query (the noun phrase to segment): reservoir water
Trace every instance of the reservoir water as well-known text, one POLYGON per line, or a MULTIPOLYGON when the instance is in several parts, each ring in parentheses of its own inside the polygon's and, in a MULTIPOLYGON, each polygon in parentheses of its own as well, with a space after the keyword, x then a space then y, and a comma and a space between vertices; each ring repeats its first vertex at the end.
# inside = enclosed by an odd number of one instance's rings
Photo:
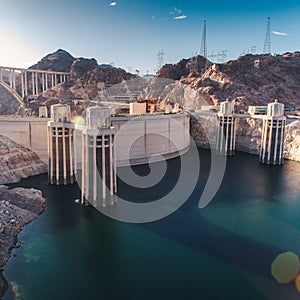
MULTIPOLYGON (((14 186, 33 187, 41 190, 47 201, 46 211, 40 218, 25 226, 19 237, 21 247, 13 250, 17 257, 11 257, 5 268, 4 275, 10 283, 10 287, 3 299, 134 299, 184 299, 219 300, 300 299, 294 280, 286 284, 280 284, 271 275, 272 263, 280 253, 290 251, 300 256, 300 163, 288 161, 281 167, 259 165, 257 157, 240 153, 228 159, 225 176, 221 187, 211 203, 203 209, 198 208, 199 198, 205 184, 210 164, 210 156, 208 151, 200 150, 201 164, 201 175, 195 190, 187 202, 178 210, 164 219, 146 224, 130 224, 113 220, 105 216, 92 207, 85 207, 73 201, 80 197, 80 190, 76 185, 64 187, 49 186, 45 175, 29 178, 14 186)), ((179 159, 172 159, 168 166, 171 170, 159 192, 172 183, 178 176, 179 159)), ((124 184, 119 183, 119 193, 135 200, 139 193, 124 184)), ((146 165, 135 168, 137 173, 148 172, 146 165)), ((154 195, 153 191, 147 195, 154 195)))

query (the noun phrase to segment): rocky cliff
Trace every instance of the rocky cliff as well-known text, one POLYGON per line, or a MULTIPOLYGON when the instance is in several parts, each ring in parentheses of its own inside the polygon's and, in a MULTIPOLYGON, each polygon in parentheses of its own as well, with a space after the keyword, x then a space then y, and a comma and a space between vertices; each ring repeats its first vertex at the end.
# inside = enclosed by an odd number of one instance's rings
MULTIPOLYGON (((242 119, 236 118, 236 150, 252 154, 259 155, 259 150, 261 141, 262 127, 262 120, 258 119, 244 118, 242 119)), ((190 118, 191 122, 191 135, 198 147, 209 149, 215 147, 216 130, 217 122, 216 116, 208 116, 198 113, 192 113, 190 118)), ((300 120, 289 123, 285 128, 284 157, 287 159, 300 162, 300 120)))
MULTIPOLYGON (((26 223, 27 224, 39 216, 43 211, 45 207, 45 200, 42 196, 41 192, 33 189, 16 188, 10 191, 6 186, 0 185, 0 299, 7 288, 7 282, 3 277, 1 271, 9 256, 12 249, 16 246, 17 240, 17 235, 26 223)), ((35 153, 17 144, 6 137, 0 135, 0 184, 4 184, 16 182, 23 178, 47 172, 47 167, 39 158, 35 153)))
POLYGON ((286 126, 285 139, 285 149, 284 154, 286 158, 296 161, 300 161, 300 121, 298 120, 293 122, 286 126))
MULTIPOLYGON (((227 99, 234 100, 236 103, 237 110, 246 110, 249 105, 265 105, 275 99, 277 99, 288 107, 300 107, 300 87, 298 83, 300 79, 300 52, 296 52, 273 56, 267 55, 248 55, 240 57, 236 60, 231 61, 221 64, 213 64, 202 59, 193 64, 193 59, 180 61, 177 65, 165 65, 157 74, 158 77, 168 78, 178 80, 177 86, 182 85, 194 90, 194 104, 189 99, 187 102, 187 107, 196 109, 200 107, 204 99, 207 104, 216 104, 227 99)), ((179 95, 183 95, 178 88, 179 95)))
POLYGON ((18 182, 20 179, 39 174, 47 172, 47 167, 40 159, 35 153, 17 144, 8 138, 4 136, 0 136, 0 184, 4 184, 9 183, 18 182))
MULTIPOLYGON (((258 154, 261 138, 262 120, 256 119, 244 118, 246 119, 236 119, 236 150, 252 154, 258 154)), ((210 114, 212 115, 207 114, 207 116, 195 112, 191 114, 191 135, 195 142, 198 147, 209 149, 215 147, 216 135, 217 119, 216 115, 210 114)))
MULTIPOLYGON (((35 69, 57 71, 70 72, 70 76, 66 82, 37 96, 29 96, 25 101, 27 107, 32 115, 38 115, 38 108, 41 104, 49 107, 53 104, 60 102, 68 102, 74 110, 78 109, 77 105, 78 101, 74 104, 74 100, 81 100, 85 101, 94 99, 102 88, 102 83, 109 85, 117 84, 125 80, 136 78, 136 75, 131 74, 122 69, 103 64, 99 66, 95 59, 79 58, 74 57, 65 50, 60 49, 47 55, 28 69, 35 69)), ((5 115, 20 114, 20 111, 18 110, 19 104, 13 97, 0 86, 0 115, 5 115)), ((16 83, 17 91, 21 92, 21 80, 17 73, 16 83)), ((30 77, 29 73, 29 85, 31 85, 30 77)))
POLYGON ((37 68, 43 70, 49 70, 70 72, 70 76, 66 82, 41 94, 37 97, 29 97, 27 100, 27 105, 31 108, 33 116, 38 114, 38 107, 42 104, 49 107, 53 104, 60 102, 67 103, 71 105, 73 111, 80 114, 84 105, 85 101, 94 99, 103 88, 102 82, 109 86, 124 81, 136 78, 136 75, 128 73, 125 70, 108 65, 98 65, 98 63, 95 59, 79 58, 75 58, 65 51, 61 49, 44 57, 40 62, 30 68, 37 68))
POLYGON ((69 72, 73 63, 75 59, 71 54, 66 51, 62 49, 59 49, 53 53, 51 53, 42 58, 39 62, 29 68, 30 69, 47 70, 65 72, 69 72))
POLYGON ((45 201, 40 191, 33 189, 16 188, 12 190, 8 190, 8 188, 4 186, 0 186, 0 297, 2 297, 7 288, 7 283, 1 272, 3 267, 7 261, 13 248, 21 245, 17 243, 17 236, 24 226, 26 224, 37 218, 45 209, 45 201))

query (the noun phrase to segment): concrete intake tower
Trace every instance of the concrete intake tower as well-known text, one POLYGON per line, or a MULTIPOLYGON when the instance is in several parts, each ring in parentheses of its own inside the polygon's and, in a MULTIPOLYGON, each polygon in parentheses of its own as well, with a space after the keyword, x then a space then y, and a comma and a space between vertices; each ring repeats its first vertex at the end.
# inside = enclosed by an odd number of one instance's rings
POLYGON ((65 184, 63 185, 75 183, 74 162, 74 145, 73 141, 74 135, 74 125, 71 121, 71 114, 70 105, 57 104, 52 106, 51 107, 51 121, 48 122, 48 155, 49 157, 48 174, 49 183, 58 185, 65 184))
POLYGON ((263 120, 262 136, 259 156, 259 160, 261 163, 279 165, 283 163, 283 154, 284 138, 286 118, 284 115, 284 105, 275 100, 275 102, 268 104, 267 114, 263 120))

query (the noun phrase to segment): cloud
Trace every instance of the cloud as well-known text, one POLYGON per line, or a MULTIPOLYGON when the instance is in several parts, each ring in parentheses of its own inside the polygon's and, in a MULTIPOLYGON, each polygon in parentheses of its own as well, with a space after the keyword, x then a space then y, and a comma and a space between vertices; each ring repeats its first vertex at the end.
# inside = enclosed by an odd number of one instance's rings
POLYGON ((116 6, 117 4, 117 2, 112 2, 111 1, 110 6, 116 6))
POLYGON ((182 15, 174 17, 174 20, 180 20, 185 19, 188 17, 185 15, 182 15))
POLYGON ((181 14, 182 12, 182 10, 175 7, 173 7, 173 9, 168 13, 172 15, 181 14))
POLYGON ((275 35, 284 36, 289 36, 289 34, 283 32, 273 31, 271 32, 275 35))

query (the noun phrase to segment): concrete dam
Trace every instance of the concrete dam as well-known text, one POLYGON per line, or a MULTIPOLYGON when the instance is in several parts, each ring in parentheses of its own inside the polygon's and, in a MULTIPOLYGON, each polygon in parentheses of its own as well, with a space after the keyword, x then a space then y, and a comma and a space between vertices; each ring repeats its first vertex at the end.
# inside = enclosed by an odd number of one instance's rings
MULTIPOLYGON (((126 166, 129 162, 124 153, 128 153, 124 150, 130 148, 130 164, 142 164, 148 162, 150 156, 155 162, 155 157, 159 160, 162 154, 167 158, 172 158, 182 154, 188 151, 190 142, 189 127, 189 116, 186 112, 168 115, 160 114, 151 114, 143 116, 124 116, 111 118, 112 125, 115 129, 116 133, 121 130, 122 134, 116 134, 116 159, 117 166, 126 166), (126 130, 121 128, 126 124, 126 130)), ((49 118, 28 117, 24 118, 18 117, 0 117, 0 134, 6 136, 17 143, 36 152, 43 161, 48 164, 48 152, 47 123, 52 120, 49 118)))

